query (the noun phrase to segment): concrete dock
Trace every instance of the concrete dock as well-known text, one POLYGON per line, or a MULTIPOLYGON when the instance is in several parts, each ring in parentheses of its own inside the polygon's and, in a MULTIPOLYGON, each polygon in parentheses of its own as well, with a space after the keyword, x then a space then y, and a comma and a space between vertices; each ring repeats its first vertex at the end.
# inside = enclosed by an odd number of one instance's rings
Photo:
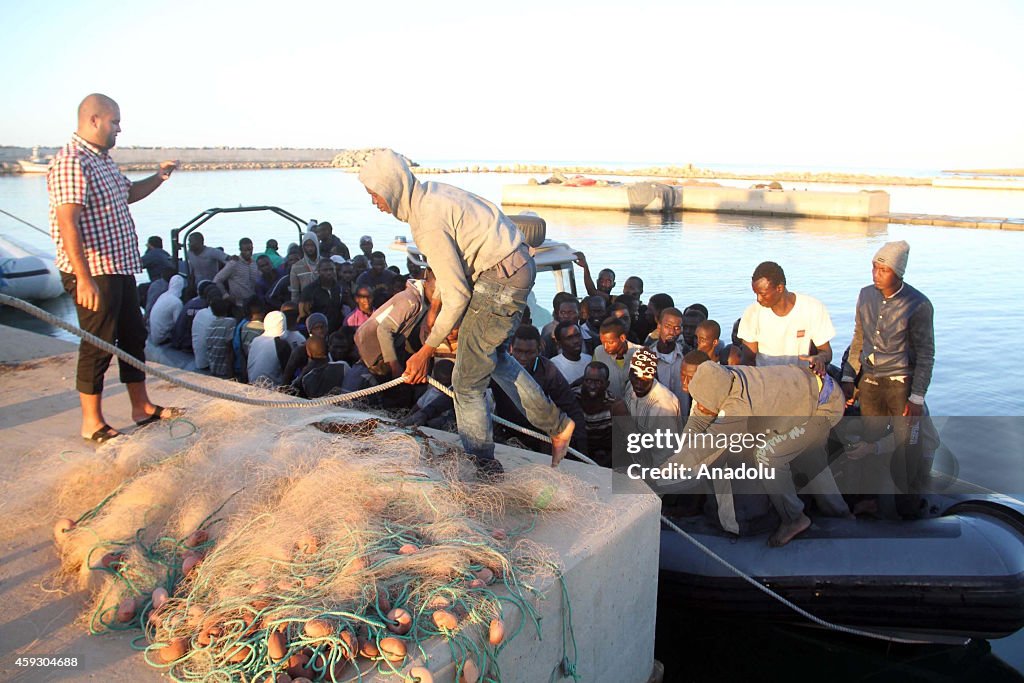
POLYGON ((517 184, 503 186, 502 205, 509 206, 553 207, 585 209, 611 209, 638 212, 671 212, 692 211, 782 216, 825 217, 859 220, 875 219, 889 215, 889 194, 882 191, 867 191, 855 192, 752 189, 698 185, 678 185, 652 182, 585 186, 517 184))
POLYGON ((502 204, 517 210, 535 209, 540 213, 553 209, 620 211, 635 213, 711 213, 877 222, 1016 231, 1024 230, 1024 218, 974 217, 890 212, 889 194, 883 191, 833 192, 810 190, 778 190, 676 185, 648 182, 619 185, 577 187, 573 186, 520 184, 503 186, 502 204))
POLYGON ((889 213, 888 218, 889 223, 928 225, 940 227, 955 227, 977 229, 986 229, 1020 231, 1024 229, 1024 218, 974 217, 966 217, 942 215, 899 213, 889 213))
MULTIPOLYGON (((80 413, 74 379, 76 345, 0 325, 0 439, 4 444, 4 468, 0 476, 0 506, 5 521, 0 536, 0 681, 74 681, 97 680, 135 682, 167 680, 161 672, 149 666, 130 643, 142 633, 137 630, 90 637, 80 618, 88 597, 57 575, 58 563, 51 532, 55 519, 83 511, 58 508, 54 494, 59 481, 76 463, 105 457, 105 446, 96 447, 78 436, 80 413), (77 656, 81 664, 77 668, 46 670, 16 665, 17 657, 77 656)), ((653 657, 659 546, 659 500, 651 495, 612 495, 611 472, 567 460, 559 467, 581 479, 597 493, 600 510, 583 524, 564 527, 555 515, 541 517, 528 539, 555 552, 562 567, 571 604, 577 651, 577 670, 583 681, 646 683, 654 667, 653 657)), ((505 681, 547 681, 562 661, 564 641, 560 631, 564 615, 558 582, 534 606, 542 618, 542 640, 526 629, 501 652, 499 659, 505 681)), ((200 430, 213 427, 202 422, 205 398, 159 380, 148 383, 152 399, 164 405, 188 406, 200 430)), ((128 399, 113 367, 107 378, 104 407, 110 425, 131 432, 128 399)), ((437 639, 427 642, 436 681, 452 681, 455 675, 447 642, 437 639)), ((550 460, 537 453, 499 446, 497 454, 507 469, 550 460)), ((164 368, 191 381, 228 390, 237 385, 183 371, 164 368)), ((309 412, 296 408, 282 413, 282 421, 305 419, 309 412)), ((328 409, 347 416, 369 416, 352 410, 328 409)), ((369 675, 364 680, 397 680, 369 675)), ((438 438, 453 439, 454 435, 437 432, 438 438)))

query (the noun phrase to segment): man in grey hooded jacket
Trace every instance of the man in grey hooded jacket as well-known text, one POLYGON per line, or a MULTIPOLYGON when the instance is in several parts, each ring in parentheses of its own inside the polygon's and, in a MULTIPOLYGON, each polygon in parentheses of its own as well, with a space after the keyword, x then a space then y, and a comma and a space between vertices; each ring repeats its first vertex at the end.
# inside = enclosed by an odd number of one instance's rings
POLYGON ((829 516, 849 516, 849 511, 828 468, 825 447, 830 429, 843 417, 845 398, 839 386, 827 374, 823 379, 801 366, 730 367, 711 362, 701 363, 688 385, 695 408, 683 431, 711 435, 717 438, 688 440, 667 462, 677 463, 699 474, 701 467, 718 461, 726 452, 725 444, 738 444, 737 435, 751 435, 755 460, 776 470, 761 480, 782 522, 769 540, 770 546, 783 546, 811 525, 796 491, 789 464, 800 456, 800 464, 811 480, 803 492, 813 493, 819 508, 829 516))
POLYGON ((291 267, 289 275, 289 284, 291 300, 295 303, 299 301, 302 288, 316 280, 318 276, 317 267, 320 259, 319 238, 313 230, 309 230, 302 239, 301 248, 302 258, 291 267))
POLYGON ((493 428, 484 395, 491 378, 518 404, 531 423, 552 437, 552 466, 556 466, 565 454, 576 424, 546 397, 531 376, 505 351, 506 341, 519 324, 537 269, 518 229, 493 203, 464 190, 440 183, 419 183, 403 158, 389 149, 374 153, 358 174, 377 208, 410 225, 414 240, 435 274, 441 308, 421 349, 408 359, 404 375, 409 383, 424 382, 433 352, 461 320, 460 343, 453 375, 456 415, 463 446, 484 473, 501 473, 501 465, 494 459, 493 428))

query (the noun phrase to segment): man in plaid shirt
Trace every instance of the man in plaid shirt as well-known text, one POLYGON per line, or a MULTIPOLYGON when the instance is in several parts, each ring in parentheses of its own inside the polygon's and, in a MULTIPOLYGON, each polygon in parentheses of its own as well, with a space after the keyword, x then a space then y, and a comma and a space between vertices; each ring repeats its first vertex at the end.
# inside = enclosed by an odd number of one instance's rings
MULTIPOLYGON (((158 173, 134 183, 123 175, 108 154, 120 130, 120 112, 117 103, 103 94, 90 94, 79 105, 77 130, 72 139, 54 158, 47 176, 51 235, 56 245, 56 262, 66 290, 76 300, 79 326, 144 361, 146 330, 139 305, 134 274, 141 271, 137 233, 127 205, 146 197, 170 177, 178 162, 162 161, 158 173)), ((83 341, 80 347, 76 382, 82 408, 82 437, 100 443, 121 435, 104 420, 101 403, 104 377, 112 356, 83 341)), ((120 379, 129 394, 133 419, 140 425, 180 415, 181 409, 164 408, 149 401, 143 372, 119 361, 120 379)))

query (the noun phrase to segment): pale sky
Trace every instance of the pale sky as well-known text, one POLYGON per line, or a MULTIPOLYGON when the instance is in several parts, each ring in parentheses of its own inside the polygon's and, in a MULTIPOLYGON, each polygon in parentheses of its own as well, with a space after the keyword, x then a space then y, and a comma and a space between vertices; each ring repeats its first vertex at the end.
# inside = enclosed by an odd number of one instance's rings
POLYGON ((122 146, 391 147, 415 159, 604 160, 887 168, 1024 167, 1024 40, 1024 2, 1017 0, 942 1, 728 0, 687 1, 518 0, 504 4, 481 2, 326 2, 109 1, 101 3, 4 0, 0 14, 5 31, 0 63, 6 91, 0 103, 0 145, 61 145, 74 129, 76 104, 90 91, 104 92, 121 103, 122 146))

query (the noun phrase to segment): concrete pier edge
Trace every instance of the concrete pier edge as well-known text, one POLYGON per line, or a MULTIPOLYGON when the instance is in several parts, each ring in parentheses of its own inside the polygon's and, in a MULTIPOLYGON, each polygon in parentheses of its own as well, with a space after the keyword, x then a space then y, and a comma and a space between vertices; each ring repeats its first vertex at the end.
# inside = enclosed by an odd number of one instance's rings
MULTIPOLYGON (((33 675, 15 664, 16 657, 77 656, 82 661, 76 668, 44 672, 42 680, 82 681, 100 679, 122 683, 167 680, 163 672, 147 666, 129 642, 139 631, 90 636, 78 618, 87 597, 59 580, 51 530, 55 518, 76 510, 58 510, 51 495, 61 476, 82 460, 103 456, 78 436, 79 407, 75 386, 76 344, 0 324, 0 382, 0 440, 4 442, 6 467, 0 474, 0 494, 6 521, 0 536, 0 588, 6 608, 0 611, 0 681, 33 675)), ((596 494, 599 508, 585 520, 541 517, 529 537, 559 558, 571 607, 577 649, 573 652, 560 633, 564 612, 557 581, 533 605, 541 618, 543 638, 527 630, 509 644, 499 657, 506 681, 546 681, 561 662, 565 646, 583 680, 636 683, 659 679, 659 669, 654 660, 654 634, 657 588, 660 503, 654 495, 612 495, 612 472, 566 460, 560 468, 582 479, 596 494)), ((107 376, 104 406, 109 422, 117 428, 130 426, 128 400, 114 363, 107 376)), ((166 405, 192 406, 199 413, 202 398, 156 379, 148 383, 152 398, 166 405)), ((447 683, 456 679, 448 644, 440 639, 427 643, 436 682, 447 683)), ((549 456, 499 445, 496 453, 510 470, 531 463, 547 464, 549 456)), ((203 384, 230 389, 232 383, 167 367, 172 374, 203 384)), ((339 407, 338 416, 367 417, 366 413, 339 407)), ((454 441, 458 435, 430 431, 437 438, 454 441)), ((297 419, 294 410, 282 412, 282 421, 297 419)), ((385 680, 371 673, 364 681, 385 680)), ((309 420, 305 411, 298 419, 309 420)))

